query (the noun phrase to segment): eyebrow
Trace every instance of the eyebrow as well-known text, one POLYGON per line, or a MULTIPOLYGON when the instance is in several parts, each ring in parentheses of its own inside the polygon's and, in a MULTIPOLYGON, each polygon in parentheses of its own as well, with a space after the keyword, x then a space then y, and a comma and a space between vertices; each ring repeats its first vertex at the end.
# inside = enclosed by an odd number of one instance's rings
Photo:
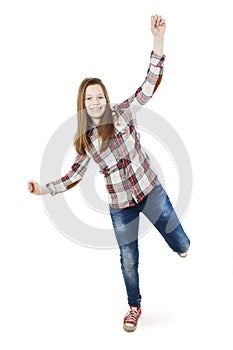
MULTIPOLYGON (((99 93, 99 94, 96 95, 98 96, 104 96, 104 94, 103 93, 99 93)), ((86 97, 89 96, 94 96, 91 94, 87 94, 86 97)))

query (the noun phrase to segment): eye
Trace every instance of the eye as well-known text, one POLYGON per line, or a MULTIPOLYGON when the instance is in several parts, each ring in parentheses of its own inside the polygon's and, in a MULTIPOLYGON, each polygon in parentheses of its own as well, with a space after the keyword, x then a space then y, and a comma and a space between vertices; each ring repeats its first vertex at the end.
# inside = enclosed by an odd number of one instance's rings
POLYGON ((90 101, 91 99, 91 97, 88 97, 84 100, 90 101))
POLYGON ((99 99, 104 99, 106 97, 102 96, 99 96, 99 99))

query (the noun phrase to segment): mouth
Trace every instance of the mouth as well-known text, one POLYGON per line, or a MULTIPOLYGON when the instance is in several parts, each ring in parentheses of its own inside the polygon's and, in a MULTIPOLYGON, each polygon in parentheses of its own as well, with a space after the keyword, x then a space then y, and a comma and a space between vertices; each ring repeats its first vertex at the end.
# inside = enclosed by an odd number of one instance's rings
POLYGON ((100 111, 104 108, 100 107, 95 107, 93 108, 89 108, 93 111, 100 111))

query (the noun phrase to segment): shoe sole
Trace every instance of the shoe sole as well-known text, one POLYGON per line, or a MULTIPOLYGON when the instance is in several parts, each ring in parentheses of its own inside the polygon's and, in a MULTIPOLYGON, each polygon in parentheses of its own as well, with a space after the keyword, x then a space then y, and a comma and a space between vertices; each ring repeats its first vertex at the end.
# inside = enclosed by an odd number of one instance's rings
POLYGON ((129 327, 124 324, 123 325, 123 329, 127 332, 132 332, 136 330, 137 326, 138 325, 130 327, 129 327))
POLYGON ((187 257, 187 253, 178 253, 178 255, 182 258, 186 258, 187 257))

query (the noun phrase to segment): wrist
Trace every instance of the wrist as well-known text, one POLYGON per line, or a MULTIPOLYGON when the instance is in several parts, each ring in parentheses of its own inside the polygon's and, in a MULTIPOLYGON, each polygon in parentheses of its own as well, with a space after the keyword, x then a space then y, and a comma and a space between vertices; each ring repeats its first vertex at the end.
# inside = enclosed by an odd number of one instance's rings
POLYGON ((153 52, 158 55, 161 56, 163 55, 163 48, 164 40, 163 36, 154 36, 154 39, 153 52))
POLYGON ((154 34, 153 37, 154 37, 154 41, 164 41, 164 34, 154 34))
POLYGON ((39 190, 40 194, 41 195, 42 195, 50 193, 50 192, 47 186, 40 186, 40 192, 39 190))

